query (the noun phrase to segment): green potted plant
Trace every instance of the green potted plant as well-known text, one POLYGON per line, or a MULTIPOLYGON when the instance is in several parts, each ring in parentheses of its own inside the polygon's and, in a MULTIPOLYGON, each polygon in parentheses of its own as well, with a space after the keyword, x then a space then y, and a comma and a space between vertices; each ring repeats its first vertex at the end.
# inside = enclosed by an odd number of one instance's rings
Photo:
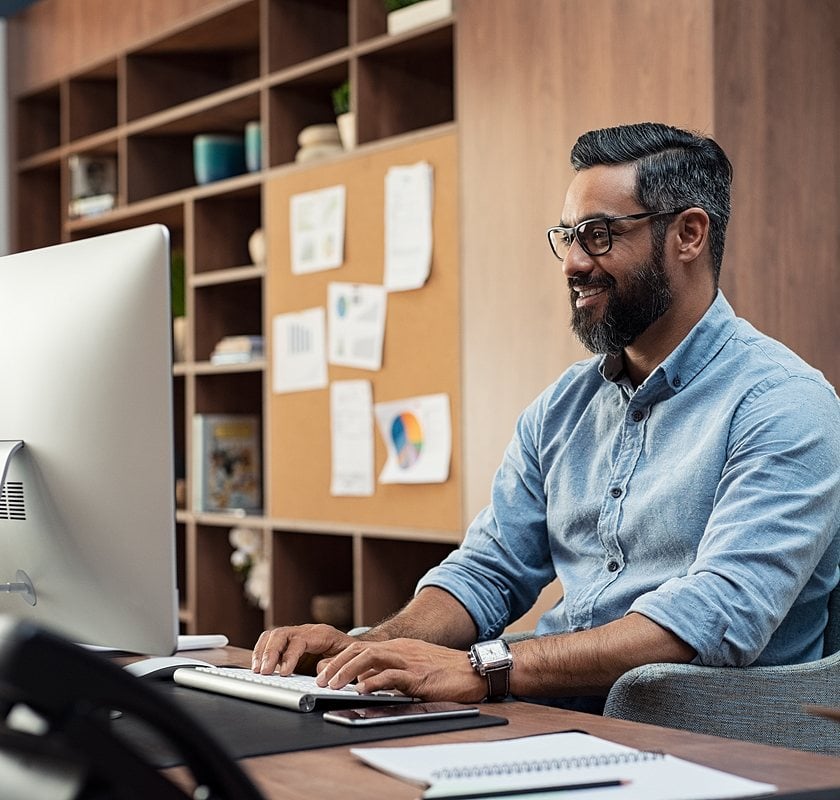
POLYGON ((355 116, 351 109, 350 88, 349 81, 345 81, 332 91, 332 102, 341 141, 344 150, 351 150, 355 147, 356 141, 355 116))
POLYGON ((384 5, 387 12, 387 29, 389 34, 396 34, 446 18, 452 14, 452 0, 383 0, 384 5))

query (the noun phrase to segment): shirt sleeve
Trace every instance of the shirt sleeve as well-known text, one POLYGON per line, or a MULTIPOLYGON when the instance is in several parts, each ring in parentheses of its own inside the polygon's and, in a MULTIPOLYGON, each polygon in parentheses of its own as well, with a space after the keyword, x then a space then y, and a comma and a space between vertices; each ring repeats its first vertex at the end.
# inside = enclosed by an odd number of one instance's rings
POLYGON ((490 504, 479 513, 468 529, 461 546, 423 577, 417 587, 417 592, 428 586, 436 586, 452 594, 467 610, 477 627, 480 641, 498 636, 506 625, 530 609, 542 588, 556 577, 552 562, 548 543, 544 481, 540 467, 538 442, 542 416, 543 400, 539 398, 520 415, 513 438, 508 446, 492 484, 490 504))
POLYGON ((679 636, 697 651, 696 663, 714 666, 747 666, 755 661, 795 602, 806 604, 813 598, 824 598, 836 582, 840 542, 840 403, 828 387, 806 377, 790 377, 770 385, 759 385, 740 403, 730 426, 728 454, 709 519, 692 565, 686 575, 670 579, 657 589, 638 598, 628 611, 641 613, 679 636))

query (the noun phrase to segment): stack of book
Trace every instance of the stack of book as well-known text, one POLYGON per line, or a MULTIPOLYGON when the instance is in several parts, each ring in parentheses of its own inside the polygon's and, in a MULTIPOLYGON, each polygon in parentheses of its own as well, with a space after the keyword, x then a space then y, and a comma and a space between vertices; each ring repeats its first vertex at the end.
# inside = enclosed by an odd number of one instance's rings
POLYGON ((264 355, 264 340, 262 335, 237 335, 223 337, 216 345, 210 357, 211 363, 216 365, 245 364, 258 359, 262 359, 264 355))

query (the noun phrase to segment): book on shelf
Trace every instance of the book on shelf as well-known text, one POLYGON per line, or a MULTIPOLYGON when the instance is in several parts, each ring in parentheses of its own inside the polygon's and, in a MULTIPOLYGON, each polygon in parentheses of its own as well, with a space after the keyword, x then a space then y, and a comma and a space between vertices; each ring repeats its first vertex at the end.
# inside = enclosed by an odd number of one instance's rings
POLYGON ((258 335, 225 336, 216 345, 210 357, 211 363, 220 365, 227 364, 237 364, 248 363, 256 359, 261 359, 264 354, 264 341, 262 336, 258 335))
POLYGON ((77 199, 110 194, 115 195, 117 191, 117 159, 115 155, 105 154, 92 154, 86 155, 74 154, 69 157, 68 162, 70 174, 70 199, 77 199))
POLYGON ((261 431, 259 417, 255 415, 237 414, 196 414, 193 419, 193 510, 198 511, 229 512, 259 512, 262 507, 261 431))
POLYGON ((395 777, 425 787, 422 799, 473 798, 556 795, 566 798, 580 797, 589 800, 718 800, 724 798, 754 797, 775 792, 775 786, 751 780, 662 753, 639 750, 578 731, 555 733, 494 741, 402 747, 353 748, 351 752, 367 764, 395 777))

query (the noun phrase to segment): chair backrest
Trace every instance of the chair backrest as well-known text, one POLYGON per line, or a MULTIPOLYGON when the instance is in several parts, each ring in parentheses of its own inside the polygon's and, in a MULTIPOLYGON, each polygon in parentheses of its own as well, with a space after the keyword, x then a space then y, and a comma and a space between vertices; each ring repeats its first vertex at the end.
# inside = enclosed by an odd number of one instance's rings
POLYGON ((829 614, 824 636, 824 657, 840 651, 840 584, 838 584, 829 596, 828 609, 829 614))

